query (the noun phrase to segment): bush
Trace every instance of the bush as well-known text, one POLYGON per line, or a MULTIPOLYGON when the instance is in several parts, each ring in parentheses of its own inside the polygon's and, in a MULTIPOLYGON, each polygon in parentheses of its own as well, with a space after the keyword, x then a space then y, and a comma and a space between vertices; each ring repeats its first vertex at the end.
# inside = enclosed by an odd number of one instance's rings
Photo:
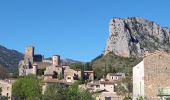
POLYGON ((41 80, 37 79, 37 77, 32 75, 28 76, 27 76, 19 78, 14 84, 12 88, 12 92, 13 96, 17 98, 17 100, 24 100, 22 99, 31 100, 39 100, 41 98, 42 94, 42 84, 41 80))

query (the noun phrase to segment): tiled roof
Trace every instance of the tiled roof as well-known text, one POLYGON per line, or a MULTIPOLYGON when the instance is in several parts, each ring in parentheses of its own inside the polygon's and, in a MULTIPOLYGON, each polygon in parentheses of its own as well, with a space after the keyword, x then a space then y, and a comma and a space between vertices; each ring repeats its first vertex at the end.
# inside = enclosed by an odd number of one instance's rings
POLYGON ((43 81, 46 83, 57 83, 62 84, 71 85, 73 83, 70 83, 65 80, 52 79, 47 79, 43 81))

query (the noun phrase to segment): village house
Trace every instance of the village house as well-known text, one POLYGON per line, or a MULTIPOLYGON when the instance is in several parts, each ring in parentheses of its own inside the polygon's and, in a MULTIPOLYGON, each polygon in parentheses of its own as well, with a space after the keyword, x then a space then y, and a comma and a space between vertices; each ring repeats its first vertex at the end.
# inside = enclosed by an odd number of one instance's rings
POLYGON ((169 100, 170 98, 170 76, 170 54, 168 53, 157 51, 157 52, 150 54, 145 57, 144 58, 141 62, 134 67, 133 68, 133 100, 135 100, 140 97, 142 97, 147 100, 160 100, 162 97, 162 100, 169 100))
POLYGON ((13 99, 12 98, 12 86, 15 82, 15 80, 11 79, 7 79, 5 80, 0 80, 0 87, 2 91, 1 90, 1 95, 7 97, 8 99, 9 100, 13 99))
POLYGON ((84 71, 84 79, 87 80, 93 81, 94 79, 94 71, 84 71))
POLYGON ((88 89, 93 93, 95 98, 97 99, 95 100, 122 100, 122 97, 117 95, 116 92, 115 88, 117 84, 116 83, 115 81, 110 81, 107 79, 103 79, 96 81, 92 81, 88 83, 87 84, 87 85, 84 84, 79 86, 81 90, 82 89, 88 89))
POLYGON ((115 92, 114 89, 114 82, 112 81, 107 81, 103 79, 102 79, 98 81, 93 81, 87 84, 89 89, 91 89, 93 92, 102 91, 104 90, 108 92, 115 92))
POLYGON ((108 79, 110 81, 120 80, 124 78, 125 78, 125 73, 108 73, 106 77, 106 79, 108 79))
POLYGON ((62 66, 60 64, 60 56, 59 55, 56 55, 52 56, 52 65, 47 67, 46 68, 44 72, 44 78, 52 78, 50 79, 54 78, 58 78, 63 76, 64 74, 64 70, 62 66))

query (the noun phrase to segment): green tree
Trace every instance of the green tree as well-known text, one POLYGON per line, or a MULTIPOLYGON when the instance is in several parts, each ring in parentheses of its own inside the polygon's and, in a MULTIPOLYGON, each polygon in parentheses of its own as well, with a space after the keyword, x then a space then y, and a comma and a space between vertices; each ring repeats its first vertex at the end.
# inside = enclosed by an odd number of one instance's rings
POLYGON ((93 99, 91 92, 90 94, 89 90, 80 90, 78 87, 78 83, 76 83, 68 87, 65 87, 61 85, 57 84, 52 85, 48 87, 44 94, 43 99, 44 100, 94 100, 94 97, 93 99))
POLYGON ((87 70, 93 70, 92 67, 92 65, 88 62, 84 64, 84 69, 87 70))
POLYGON ((45 68, 43 69, 38 69, 37 71, 37 75, 41 76, 44 75, 45 68))
POLYGON ((115 92, 119 95, 125 96, 125 98, 123 99, 127 100, 132 97, 132 91, 133 85, 132 84, 132 80, 130 76, 126 76, 126 78, 124 78, 116 84, 118 84, 116 87, 117 92, 115 92))
POLYGON ((0 100, 8 100, 8 98, 4 96, 0 96, 0 100))
POLYGON ((58 84, 55 84, 48 86, 47 89, 44 94, 43 99, 44 100, 65 100, 66 98, 65 91, 66 93, 66 88, 58 84))
POLYGON ((93 96, 92 98, 92 93, 89 92, 89 90, 80 90, 78 87, 78 83, 76 83, 74 84, 68 88, 67 87, 66 94, 66 100, 94 100, 93 96))
POLYGON ((23 100, 21 99, 32 100, 39 100, 41 98, 42 94, 42 83, 40 79, 37 79, 37 77, 32 75, 24 77, 22 77, 17 80, 14 84, 12 88, 12 93, 14 97, 17 97, 17 100, 23 100))
POLYGON ((96 68, 94 69, 95 75, 96 78, 99 79, 103 78, 104 74, 105 76, 105 71, 98 67, 99 68, 96 68))
POLYGON ((73 69, 82 69, 80 68, 84 65, 80 63, 72 63, 71 65, 70 63, 70 68, 73 69))

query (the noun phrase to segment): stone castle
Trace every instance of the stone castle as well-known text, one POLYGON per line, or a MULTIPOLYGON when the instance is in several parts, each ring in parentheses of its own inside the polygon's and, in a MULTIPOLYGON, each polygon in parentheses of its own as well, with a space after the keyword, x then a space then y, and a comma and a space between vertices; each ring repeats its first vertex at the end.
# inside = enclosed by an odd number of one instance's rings
MULTIPOLYGON (((37 75, 39 70, 44 70, 43 73, 44 80, 51 80, 56 79, 63 78, 65 82, 73 83, 74 81, 80 79, 81 77, 81 73, 83 73, 79 70, 76 70, 72 69, 68 66, 65 66, 60 63, 61 62, 60 57, 59 55, 54 55, 53 54, 52 59, 44 59, 43 55, 35 55, 34 52, 34 47, 32 46, 28 46, 25 51, 25 54, 24 59, 20 61, 19 66, 19 76, 26 76, 30 74, 32 74, 37 75)), ((84 75, 87 76, 87 79, 92 80, 94 80, 94 75, 93 71, 84 71, 84 75)))
POLYGON ((44 57, 41 55, 35 55, 34 52, 34 47, 32 46, 28 46, 25 51, 25 54, 24 59, 19 62, 19 76, 24 76, 30 74, 36 74, 37 70, 37 68, 38 68, 42 67, 37 65, 39 64, 39 65, 43 63, 43 61, 44 57))

